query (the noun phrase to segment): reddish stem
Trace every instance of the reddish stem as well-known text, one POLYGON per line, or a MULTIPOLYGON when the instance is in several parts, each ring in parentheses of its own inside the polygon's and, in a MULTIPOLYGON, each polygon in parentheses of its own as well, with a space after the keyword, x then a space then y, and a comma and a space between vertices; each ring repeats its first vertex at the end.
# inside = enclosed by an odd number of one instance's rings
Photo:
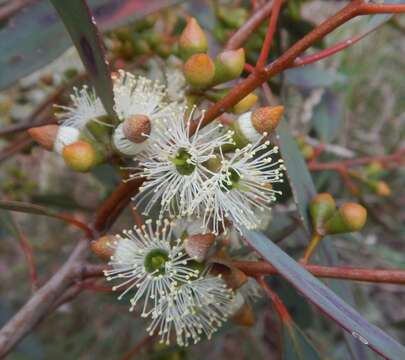
MULTIPOLYGON (((323 278, 330 278, 355 281, 378 283, 401 284, 405 284, 405 270, 399 269, 371 269, 348 267, 331 267, 308 264, 306 265, 302 264, 303 268, 315 276, 323 278)), ((238 268, 248 275, 254 277, 266 275, 274 275, 279 274, 278 270, 271 265, 271 264, 264 261, 233 261, 232 265, 238 268)))
POLYGON ((225 44, 225 49, 230 50, 235 50, 241 47, 246 41, 249 37, 261 24, 271 13, 273 5, 273 1, 269 1, 259 9, 252 14, 245 24, 240 27, 229 39, 226 45, 225 44))
POLYGON ((256 279, 265 292, 266 294, 272 302, 283 324, 287 324, 292 322, 291 316, 290 315, 286 307, 278 295, 272 290, 264 279, 263 277, 257 277, 256 279))
POLYGON ((11 214, 11 218, 14 226, 17 231, 17 236, 19 241, 26 260, 29 272, 31 282, 31 286, 32 292, 35 292, 39 287, 38 275, 35 263, 33 254, 33 250, 29 240, 24 233, 19 225, 11 214))
POLYGON ((256 71, 260 72, 264 71, 264 68, 269 55, 274 36, 281 7, 283 0, 274 0, 274 3, 271 14, 266 35, 259 57, 256 64, 256 71))

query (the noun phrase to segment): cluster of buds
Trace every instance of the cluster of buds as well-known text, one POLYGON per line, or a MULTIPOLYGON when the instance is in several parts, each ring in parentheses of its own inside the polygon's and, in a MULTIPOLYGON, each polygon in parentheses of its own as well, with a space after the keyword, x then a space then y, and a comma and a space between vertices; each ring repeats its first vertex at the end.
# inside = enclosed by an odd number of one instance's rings
POLYGON ((391 195, 391 190, 389 186, 383 179, 386 175, 386 171, 380 162, 372 162, 364 167, 360 169, 355 171, 353 170, 349 172, 349 175, 359 183, 365 189, 369 190, 377 195, 385 197, 391 195))
POLYGON ((179 39, 179 55, 184 62, 183 67, 183 72, 187 82, 192 89, 199 91, 204 91, 216 85, 228 82, 239 77, 244 69, 245 61, 245 53, 243 48, 235 50, 229 50, 221 52, 213 59, 207 54, 208 50, 208 42, 207 37, 195 18, 190 18, 179 39))
POLYGON ((311 241, 306 250, 302 262, 307 263, 321 241, 327 235, 342 234, 360 231, 365 224, 367 217, 367 211, 362 205, 350 202, 343 204, 337 208, 335 200, 329 193, 320 193, 311 200, 309 207, 309 212, 312 220, 313 228, 313 235, 311 241))
POLYGON ((313 198, 310 204, 309 209, 314 228, 316 233, 323 236, 333 234, 338 234, 354 232, 361 230, 366 222, 367 216, 367 211, 362 205, 350 202, 342 204, 339 208, 336 207, 335 199, 328 193, 320 193, 313 198))
POLYGON ((174 45, 169 37, 161 32, 157 23, 157 17, 154 15, 150 15, 137 21, 130 25, 121 28, 108 34, 109 41, 107 44, 111 51, 113 57, 117 63, 122 65, 122 62, 129 62, 134 60, 137 56, 146 55, 153 53, 165 58, 166 58, 175 51, 174 45))

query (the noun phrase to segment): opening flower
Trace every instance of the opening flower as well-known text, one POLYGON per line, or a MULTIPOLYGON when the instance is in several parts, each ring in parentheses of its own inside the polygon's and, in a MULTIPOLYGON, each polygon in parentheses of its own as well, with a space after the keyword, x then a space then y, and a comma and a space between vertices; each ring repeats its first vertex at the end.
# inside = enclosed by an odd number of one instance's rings
POLYGON ((187 283, 198 276, 199 270, 192 267, 192 259, 186 255, 181 239, 174 240, 172 234, 172 224, 166 219, 162 227, 158 222, 153 228, 151 220, 147 220, 145 225, 140 228, 136 227, 132 230, 124 231, 122 236, 118 235, 112 246, 115 252, 109 263, 113 269, 105 271, 106 280, 123 280, 120 284, 113 287, 114 291, 121 289, 123 290, 118 299, 122 299, 127 294, 135 291, 130 300, 130 311, 133 311, 139 300, 144 297, 144 303, 141 315, 146 317, 171 293, 173 289, 181 284, 187 283))
MULTIPOLYGON (((244 226, 250 229, 255 228, 259 225, 260 217, 256 216, 256 212, 270 209, 270 203, 276 200, 276 195, 281 193, 273 189, 272 183, 283 182, 282 175, 284 168, 281 160, 273 161, 271 155, 278 153, 278 147, 270 148, 270 142, 260 140, 254 144, 249 144, 241 149, 237 149, 229 158, 221 152, 221 168, 207 183, 206 187, 209 197, 205 197, 205 207, 204 222, 205 226, 212 224, 213 232, 217 234, 221 224, 224 229, 226 217, 233 222, 236 228, 244 226)), ((197 198, 197 203, 201 200, 197 198)))
POLYGON ((72 106, 67 106, 57 105, 56 107, 62 110, 58 115, 63 126, 70 127, 80 130, 84 129, 88 122, 93 120, 99 122, 98 118, 105 116, 106 112, 101 101, 97 96, 94 89, 90 89, 85 85, 80 89, 75 87, 72 94, 70 96, 72 102, 72 106))
POLYGON ((222 125, 218 124, 202 130, 198 129, 204 115, 200 117, 198 127, 193 136, 190 137, 190 125, 195 108, 187 115, 187 109, 182 111, 174 122, 167 123, 167 130, 157 133, 151 146, 140 155, 139 172, 131 175, 132 178, 144 177, 146 180, 140 190, 140 194, 134 198, 138 204, 147 202, 144 213, 148 214, 156 203, 161 205, 160 216, 163 216, 165 212, 169 212, 170 216, 176 216, 199 215, 200 208, 194 205, 197 196, 202 197, 206 190, 205 184, 211 173, 204 164, 215 156, 214 152, 223 145, 231 142, 231 132, 221 133, 222 125))

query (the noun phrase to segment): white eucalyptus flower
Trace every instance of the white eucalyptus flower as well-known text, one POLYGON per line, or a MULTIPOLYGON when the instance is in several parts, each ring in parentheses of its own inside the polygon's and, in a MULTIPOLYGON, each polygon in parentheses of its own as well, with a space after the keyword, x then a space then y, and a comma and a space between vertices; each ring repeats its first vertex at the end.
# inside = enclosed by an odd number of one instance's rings
POLYGON ((203 202, 206 191, 205 184, 212 172, 205 167, 205 162, 215 157, 214 152, 223 145, 231 142, 232 132, 221 134, 219 129, 223 126, 219 124, 201 130, 199 128, 204 115, 200 119, 194 135, 190 136, 190 125, 194 111, 186 115, 187 110, 183 110, 175 122, 168 123, 166 131, 160 132, 155 138, 151 146, 139 156, 139 164, 140 172, 132 174, 132 178, 142 177, 146 179, 138 194, 134 199, 139 206, 142 202, 147 202, 145 213, 149 213, 154 205, 160 204, 160 216, 167 212, 172 216, 188 216, 192 214, 198 217, 201 210, 194 202, 198 195, 203 202))
POLYGON ((58 115, 59 118, 63 126, 68 127, 72 127, 80 130, 84 129, 89 121, 95 121, 104 122, 98 118, 105 116, 106 112, 101 101, 97 96, 94 89, 90 89, 85 85, 80 89, 75 87, 72 94, 70 96, 72 102, 72 106, 66 106, 56 105, 56 107, 62 110, 58 115))
POLYGON ((113 269, 105 271, 106 280, 123 280, 120 284, 113 287, 114 291, 123 289, 118 299, 122 299, 127 294, 135 291, 130 300, 130 311, 133 311, 139 300, 144 297, 144 303, 141 316, 146 317, 172 292, 174 288, 182 284, 187 283, 198 276, 199 271, 191 267, 189 263, 192 259, 185 253, 181 239, 173 240, 172 235, 172 224, 165 219, 163 226, 158 223, 153 228, 151 220, 147 220, 145 225, 141 228, 134 227, 134 230, 124 231, 122 236, 118 235, 112 246, 114 250, 114 254, 111 258, 110 264, 113 269))
MULTIPOLYGON (((205 227, 212 223, 213 233, 218 233, 220 226, 225 227, 225 218, 231 220, 236 228, 243 226, 250 229, 259 227, 260 217, 256 215, 258 211, 270 210, 270 203, 274 202, 279 191, 274 190, 272 184, 283 181, 282 177, 284 168, 282 160, 274 161, 271 156, 279 151, 277 147, 270 148, 270 142, 261 140, 253 144, 249 144, 242 149, 238 149, 229 157, 221 153, 222 161, 221 170, 209 179, 206 186, 209 197, 206 203, 204 218, 205 227)), ((197 206, 200 199, 196 198, 197 206)))
POLYGON ((197 343, 204 335, 209 339, 233 313, 234 311, 234 294, 232 290, 228 288, 220 276, 213 276, 207 275, 207 270, 200 278, 184 284, 175 289, 170 295, 161 301, 159 305, 152 314, 152 321, 147 329, 150 335, 157 334, 161 337, 161 341, 169 345, 171 336, 175 336, 177 344, 181 346, 188 346, 190 342, 197 343))

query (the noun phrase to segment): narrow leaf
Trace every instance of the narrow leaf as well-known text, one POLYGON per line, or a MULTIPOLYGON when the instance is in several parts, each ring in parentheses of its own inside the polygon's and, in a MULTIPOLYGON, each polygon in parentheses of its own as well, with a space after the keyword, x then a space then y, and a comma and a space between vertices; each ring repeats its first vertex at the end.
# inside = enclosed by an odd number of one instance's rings
POLYGON ((405 348, 379 328, 371 324, 366 320, 354 309, 346 303, 331 290, 308 272, 277 246, 262 234, 254 231, 244 230, 243 232, 246 239, 249 244, 278 270, 283 277, 287 280, 305 297, 349 333, 358 341, 388 359, 405 359, 405 348))
POLYGON ((102 101, 105 108, 110 116, 115 117, 113 108, 114 104, 113 95, 113 86, 110 72, 105 54, 104 46, 93 16, 92 16, 85 0, 51 0, 65 25, 88 73, 98 95, 102 101))

